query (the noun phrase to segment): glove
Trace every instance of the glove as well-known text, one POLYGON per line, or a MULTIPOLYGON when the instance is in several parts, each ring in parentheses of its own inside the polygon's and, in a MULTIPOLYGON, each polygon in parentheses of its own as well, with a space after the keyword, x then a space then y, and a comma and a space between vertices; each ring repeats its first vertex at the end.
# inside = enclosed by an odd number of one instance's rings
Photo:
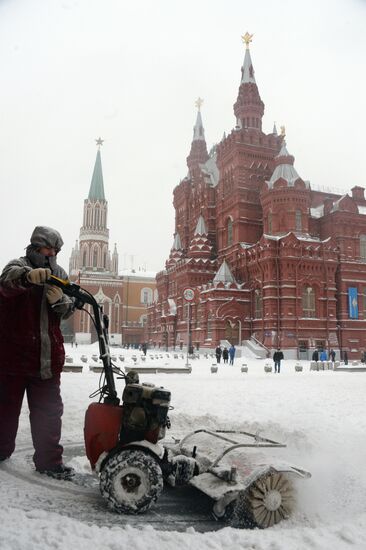
POLYGON ((29 282, 33 284, 40 285, 44 284, 51 274, 51 270, 47 268, 35 268, 37 269, 33 269, 27 273, 26 277, 28 281, 29 282))
POLYGON ((62 299, 63 293, 62 289, 58 287, 54 286, 50 286, 46 293, 46 297, 50 305, 53 305, 62 299))

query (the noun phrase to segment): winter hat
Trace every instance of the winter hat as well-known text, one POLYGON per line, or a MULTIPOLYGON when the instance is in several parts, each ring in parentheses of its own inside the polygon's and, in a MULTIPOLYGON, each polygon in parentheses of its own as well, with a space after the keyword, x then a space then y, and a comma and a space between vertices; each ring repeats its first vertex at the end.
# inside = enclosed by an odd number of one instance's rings
POLYGON ((30 242, 35 248, 48 247, 54 248, 58 252, 61 248, 63 244, 63 240, 59 232, 52 228, 45 226, 36 226, 31 236, 30 242))

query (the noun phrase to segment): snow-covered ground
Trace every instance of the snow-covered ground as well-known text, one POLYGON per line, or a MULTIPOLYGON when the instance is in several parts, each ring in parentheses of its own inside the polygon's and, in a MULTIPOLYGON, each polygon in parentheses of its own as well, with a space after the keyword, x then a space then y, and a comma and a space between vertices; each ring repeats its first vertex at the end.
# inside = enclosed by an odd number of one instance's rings
MULTIPOLYGON (((294 372, 295 361, 284 361, 281 374, 264 373, 264 360, 237 359, 234 366, 220 365, 217 374, 211 374, 210 369, 213 359, 192 360, 192 374, 140 374, 140 380, 164 386, 172 392, 171 433, 181 435, 199 427, 247 430, 286 443, 288 448, 273 450, 289 462, 310 471, 313 477, 298 484, 298 504, 293 518, 266 530, 239 530, 227 527, 200 534, 189 526, 184 532, 161 530, 148 525, 144 527, 125 519, 122 525, 104 509, 104 503, 96 502, 95 491, 80 493, 80 499, 73 483, 49 481, 34 472, 31 460, 32 451, 26 402, 23 407, 17 441, 17 449, 12 458, 0 465, 1 506, 0 517, 0 550, 91 549, 117 550, 131 548, 145 550, 150 548, 169 549, 232 550, 237 549, 278 550, 366 548, 366 413, 366 373, 310 372, 308 362, 303 362, 304 372, 294 372), (245 360, 250 372, 243 374, 239 368, 245 360)), ((89 466, 83 455, 83 416, 90 401, 88 396, 98 385, 99 375, 88 370, 92 354, 97 352, 96 346, 65 347, 78 364, 83 353, 90 358, 82 373, 64 373, 62 377, 62 391, 65 408, 63 420, 63 442, 66 447, 80 448, 79 455, 70 461, 77 469, 87 471, 89 466)), ((184 364, 185 360, 165 357, 151 360, 148 353, 146 364, 184 364)), ((124 364, 117 358, 117 366, 132 365, 131 354, 141 355, 134 350, 118 350, 112 350, 127 357, 124 364)))

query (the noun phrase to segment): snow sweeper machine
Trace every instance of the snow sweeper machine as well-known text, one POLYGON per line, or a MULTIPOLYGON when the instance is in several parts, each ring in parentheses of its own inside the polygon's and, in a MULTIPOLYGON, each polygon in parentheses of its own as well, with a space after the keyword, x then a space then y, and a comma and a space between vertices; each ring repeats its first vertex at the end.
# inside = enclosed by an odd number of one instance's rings
POLYGON ((104 379, 98 390, 90 397, 99 396, 99 402, 91 403, 86 412, 84 429, 86 454, 93 470, 99 477, 101 494, 112 511, 124 514, 139 514, 145 512, 159 498, 165 482, 172 486, 191 485, 212 499, 214 517, 234 527, 254 527, 267 528, 291 516, 295 503, 294 478, 305 478, 311 476, 308 472, 277 460, 267 459, 263 450, 287 446, 250 432, 198 429, 179 440, 173 438, 170 443, 165 440, 166 431, 170 426, 169 414, 171 393, 162 387, 140 382, 138 373, 132 370, 126 374, 111 362, 108 338, 108 319, 90 292, 74 283, 51 276, 48 282, 61 288, 65 294, 74 299, 76 308, 83 309, 85 305, 91 306, 91 314, 99 341, 100 358, 103 365, 104 379), (121 400, 117 395, 115 375, 125 381, 121 400))

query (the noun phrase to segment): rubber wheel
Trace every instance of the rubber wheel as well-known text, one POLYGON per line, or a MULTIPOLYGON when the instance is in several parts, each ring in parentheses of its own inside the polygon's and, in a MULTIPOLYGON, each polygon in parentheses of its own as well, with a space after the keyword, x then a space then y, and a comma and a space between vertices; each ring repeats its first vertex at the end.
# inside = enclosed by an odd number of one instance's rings
POLYGON ((242 528, 267 528, 272 526, 287 518, 291 515, 294 503, 294 491, 291 483, 287 477, 280 473, 271 473, 257 480, 243 493, 238 498, 235 502, 230 520, 230 526, 242 528))
POLYGON ((103 497, 107 502, 108 507, 114 512, 128 514, 138 514, 147 511, 152 504, 157 500, 163 488, 163 478, 161 469, 158 463, 153 457, 142 450, 132 450, 126 449, 117 454, 113 455, 105 464, 100 476, 100 490, 103 497))

